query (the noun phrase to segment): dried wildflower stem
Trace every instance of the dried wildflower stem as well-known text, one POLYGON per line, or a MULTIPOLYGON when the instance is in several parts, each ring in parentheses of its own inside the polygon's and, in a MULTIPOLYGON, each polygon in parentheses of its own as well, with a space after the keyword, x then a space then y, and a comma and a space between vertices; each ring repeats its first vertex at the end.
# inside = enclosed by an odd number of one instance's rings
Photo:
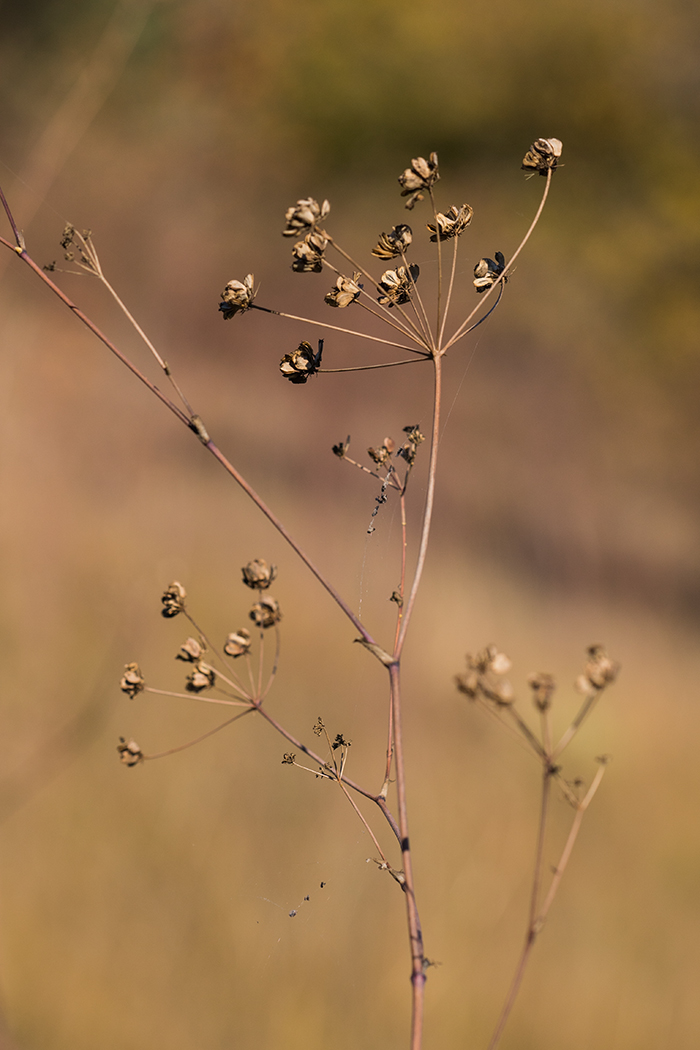
POLYGON ((411 299, 411 304, 418 320, 424 336, 426 344, 431 350, 434 349, 435 343, 430 328, 430 324, 417 283, 412 274, 404 252, 402 250, 401 255, 405 270, 409 277, 415 297, 411 299), (417 300, 420 310, 415 306, 417 300))
MULTIPOLYGON (((459 237, 455 236, 453 239, 453 253, 450 279, 442 322, 439 329, 438 342, 438 346, 441 347, 444 339, 444 332, 451 302, 456 271, 459 237)), ((501 293, 503 286, 501 283, 501 293)))
POLYGON ((440 225, 437 218, 437 209, 434 197, 432 186, 428 186, 428 190, 432 207, 436 233, 438 273, 437 304, 437 312, 436 337, 441 331, 441 307, 442 285, 442 239, 440 235, 440 225))
POLYGON ((591 785, 583 800, 577 803, 575 816, 560 859, 556 866, 547 896, 540 911, 531 917, 523 947, 505 1003, 490 1041, 487 1050, 495 1050, 498 1044, 517 997, 530 956, 536 940, 544 925, 574 847, 584 815, 598 789, 606 768, 605 764, 601 764, 591 785))
MULTIPOLYGON (((375 317, 409 338, 415 338, 410 329, 412 329, 416 336, 420 337, 420 333, 416 327, 409 320, 410 328, 397 322, 391 314, 388 308, 379 303, 382 314, 372 309, 360 299, 356 300, 357 304, 375 317)), ((343 276, 339 270, 331 263, 324 258, 322 263, 339 276, 343 276)), ((364 296, 374 304, 375 300, 364 288, 360 288, 361 296, 364 296)), ((377 287, 377 282, 372 279, 373 283, 377 287)))
POLYGON ((372 829, 352 797, 345 786, 341 777, 339 775, 337 782, 345 796, 367 831, 371 838, 384 863, 388 865, 389 863, 372 829))
POLYGON ((246 710, 228 719, 216 727, 191 741, 159 753, 151 755, 143 755, 144 761, 157 759, 177 753, 196 745, 219 732, 231 724, 255 710, 255 706, 249 706, 246 710))
POLYGON ((451 337, 443 349, 443 353, 466 334, 466 330, 469 323, 481 307, 497 287, 501 287, 505 282, 509 268, 513 265, 526 245, 540 218, 549 193, 553 171, 551 167, 547 173, 546 182, 541 200, 535 215, 526 233, 515 252, 507 262, 503 271, 481 298, 481 302, 475 307, 451 337))
POLYGON ((361 366, 356 366, 333 369, 318 369, 319 374, 323 373, 328 374, 333 373, 350 372, 395 367, 401 365, 415 363, 419 363, 423 360, 430 360, 426 354, 421 358, 402 359, 398 361, 388 362, 377 364, 361 366))
POLYGON ((182 693, 145 686, 143 691, 149 693, 176 698, 181 698, 196 702, 232 706, 236 706, 250 708, 251 704, 251 699, 243 700, 223 699, 199 695, 191 693, 182 693))
POLYGON ((568 745, 594 707, 604 689, 600 688, 591 692, 585 699, 578 713, 555 747, 552 753, 552 760, 556 759, 568 745))
MULTIPOLYGON (((253 303, 250 308, 278 316, 300 321, 328 329, 345 333, 364 339, 403 349, 409 352, 420 354, 424 357, 424 351, 403 344, 388 340, 375 336, 312 319, 289 314, 285 312, 263 307, 253 303)), ((423 345, 421 340, 414 338, 415 342, 423 345)))

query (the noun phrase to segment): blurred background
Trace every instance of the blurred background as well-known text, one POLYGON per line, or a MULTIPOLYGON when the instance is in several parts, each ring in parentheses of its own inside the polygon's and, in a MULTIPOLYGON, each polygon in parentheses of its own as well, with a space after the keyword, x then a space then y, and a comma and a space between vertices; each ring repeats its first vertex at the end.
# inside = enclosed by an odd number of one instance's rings
MULTIPOLYGON (((298 388, 279 377, 279 358, 321 330, 253 312, 224 323, 216 308, 225 282, 255 273, 259 304, 340 324, 359 317, 329 312, 322 299, 332 280, 290 272, 290 241, 280 237, 285 209, 302 196, 331 199, 330 232, 367 266, 379 232, 409 220, 425 289, 435 285, 425 203, 408 216, 395 180, 414 156, 440 153, 439 207, 470 203, 476 216, 461 242, 454 320, 473 305, 472 270, 479 257, 515 249, 536 208, 544 180, 526 180, 519 163, 535 137, 558 136, 565 147, 548 206, 496 313, 449 355, 435 537, 406 655, 406 743, 417 884, 430 959, 426 1049, 487 1045, 524 935, 540 783, 536 763, 452 686, 466 653, 494 641, 514 660, 511 678, 527 711, 527 674, 548 669, 561 682, 554 717, 562 730, 578 706, 571 686, 590 643, 603 641, 624 670, 568 753, 565 775, 592 778, 597 753, 613 755, 501 1044, 505 1050, 692 1050, 700 1031, 699 645, 700 589, 698 438, 700 219, 700 9, 686 0, 503 0, 498 4, 365 0, 145 0, 2 3, 0 179, 36 261, 63 265, 59 241, 66 220, 92 231, 106 273, 173 369, 210 432, 378 635, 390 643, 399 561, 397 506, 383 507, 368 538, 375 485, 329 451, 350 433, 355 457, 408 424, 430 425, 430 375, 423 367, 321 376, 298 388)), ((160 617, 160 593, 175 578, 185 584, 196 616, 217 639, 245 624, 249 602, 239 567, 258 556, 280 566, 273 590, 283 609, 281 666, 269 709, 307 741, 316 716, 353 739, 348 774, 379 788, 385 741, 385 676, 294 556, 186 430, 181 429, 7 250, 2 267, 1 359, 3 740, 0 965, 4 1048, 63 1050, 401 1048, 407 1046, 409 983, 403 900, 394 882, 368 861, 375 848, 333 786, 281 764, 285 743, 251 718, 185 752, 128 771, 116 760, 118 736, 134 737, 148 754, 176 746, 218 724, 217 709, 152 695, 129 701, 117 688, 124 663, 137 659, 151 685, 181 690, 184 669, 172 660, 189 627, 160 617)), ((148 353, 95 280, 58 273, 59 284, 159 383, 148 353)), ((346 336, 326 338, 328 368, 392 359, 346 336)), ((557 799, 546 860, 556 863, 572 813, 557 799)), ((425 461, 412 480, 409 530, 415 544, 425 461)), ((389 849, 391 840, 371 810, 365 812, 389 849)))

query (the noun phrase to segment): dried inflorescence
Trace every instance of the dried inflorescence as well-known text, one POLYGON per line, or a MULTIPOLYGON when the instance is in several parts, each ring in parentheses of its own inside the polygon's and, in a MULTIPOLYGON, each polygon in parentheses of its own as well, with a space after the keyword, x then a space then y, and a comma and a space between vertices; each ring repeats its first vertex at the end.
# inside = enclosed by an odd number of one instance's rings
POLYGON ((132 699, 145 688, 145 680, 137 663, 128 663, 125 667, 125 672, 120 682, 121 691, 125 693, 132 699))
POLYGON ((413 466, 417 453, 418 448, 425 440, 424 436, 421 432, 418 425, 410 425, 403 428, 404 433, 407 435, 405 442, 398 450, 396 455, 404 459, 409 466, 413 466))
POLYGON ((296 272, 313 272, 320 273, 323 268, 323 257, 329 241, 320 233, 314 230, 306 235, 304 239, 296 243, 293 248, 293 256, 292 269, 296 272))
POLYGON ((282 616, 278 602, 270 596, 266 596, 252 606, 249 614, 250 618, 259 628, 268 628, 273 626, 281 620, 282 616))
POLYGON ((144 760, 144 756, 140 747, 133 739, 127 742, 125 738, 120 737, 120 742, 117 747, 121 762, 130 767, 137 765, 144 760))
POLYGON ((370 254, 382 260, 387 260, 401 256, 406 252, 412 241, 412 231, 409 225, 400 224, 393 227, 388 234, 383 232, 380 236, 378 243, 370 254))
POLYGON ((229 634, 224 645, 224 652, 228 655, 234 658, 247 654, 249 652, 251 644, 251 637, 249 631, 244 628, 229 634))
POLYGON ((533 702, 539 711, 544 712, 549 709, 556 685, 554 677, 550 674, 545 672, 531 674, 528 678, 528 683, 532 690, 533 702))
POLYGON ((541 176, 546 176, 549 170, 555 171, 562 152, 562 142, 555 138, 540 138, 531 145, 522 162, 521 168, 533 173, 538 172, 541 176))
POLYGON ((198 661, 186 680, 186 691, 194 693, 198 693, 206 689, 214 686, 216 679, 216 673, 214 669, 208 665, 198 661))
POLYGON ((178 581, 174 581, 166 590, 161 599, 163 606, 162 615, 167 618, 171 618, 176 616, 185 610, 186 592, 184 588, 178 581))
POLYGON ((479 697, 489 700, 500 706, 508 706, 513 702, 514 696, 510 682, 501 678, 511 667, 511 660, 494 645, 490 645, 475 655, 466 654, 467 670, 465 674, 456 676, 455 680, 458 690, 472 699, 479 697))
POLYGON ((502 252, 498 251, 495 254, 495 260, 487 257, 479 260, 474 269, 474 279, 473 283, 477 293, 481 293, 492 287, 495 282, 502 275, 505 268, 505 258, 502 252))
POLYGON ((354 271, 352 279, 342 275, 337 278, 335 287, 324 296, 324 301, 331 306, 341 308, 345 308, 357 300, 362 290, 362 285, 359 283, 360 273, 354 271))
POLYGON ((254 276, 248 273, 243 282, 234 279, 228 282, 222 294, 219 309, 222 313, 225 320, 233 317, 237 314, 249 310, 256 296, 253 287, 254 276))
POLYGON ((184 662, 196 662, 200 660, 206 650, 206 646, 196 639, 189 637, 181 646, 175 658, 184 662))
POLYGON ((411 162, 411 166, 404 171, 398 180, 402 187, 401 196, 409 196, 405 207, 411 211, 416 203, 424 199, 424 191, 430 189, 435 182, 439 180, 438 163, 437 153, 433 152, 427 161, 422 157, 414 158, 411 162))
POLYGON ((401 266, 394 270, 386 270, 378 283, 378 288, 381 293, 378 297, 378 303, 390 307, 397 305, 402 305, 409 302, 411 298, 411 285, 416 282, 420 272, 418 265, 412 264, 408 268, 401 266))
POLYGON ((275 578, 277 574, 277 566, 268 564, 265 559, 254 559, 242 568, 242 580, 245 585, 253 589, 267 589, 275 578))
POLYGON ((297 349, 283 357, 279 365, 282 375, 294 384, 303 384, 307 382, 308 378, 316 373, 320 369, 323 347, 323 340, 319 340, 317 353, 315 354, 310 344, 304 340, 297 349))
POLYGON ((436 213, 436 224, 427 223, 427 229, 433 234, 430 238, 431 242, 436 242, 439 236, 440 241, 460 236, 471 222, 473 215, 473 209, 465 203, 459 209, 453 205, 446 214, 440 212, 436 213))
POLYGON ((386 437, 381 445, 376 448, 372 447, 367 449, 368 454, 376 465, 382 466, 388 463, 395 449, 395 441, 390 437, 386 437))
POLYGON ((614 682, 619 672, 619 665, 610 658, 602 645, 594 644, 587 649, 588 659, 583 672, 576 680, 576 689, 584 694, 601 690, 607 685, 614 682))
POLYGON ((286 227, 283 231, 283 236, 302 236, 314 231, 317 225, 326 218, 330 211, 330 203, 325 199, 320 207, 318 202, 312 198, 299 199, 296 204, 287 209, 285 216, 286 227))

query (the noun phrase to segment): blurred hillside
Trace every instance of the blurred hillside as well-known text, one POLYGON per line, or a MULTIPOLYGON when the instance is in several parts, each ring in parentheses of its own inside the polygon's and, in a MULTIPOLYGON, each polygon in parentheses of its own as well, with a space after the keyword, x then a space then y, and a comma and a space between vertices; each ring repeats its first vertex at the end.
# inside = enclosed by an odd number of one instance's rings
MULTIPOLYGON (((330 198, 332 235, 366 264, 379 232, 407 219, 396 178, 414 155, 440 153, 439 206, 470 202, 476 215, 460 249, 458 310, 473 305, 472 268, 481 255, 513 251, 536 209, 543 180, 525 180, 519 162, 534 137, 556 135, 565 145, 546 212, 494 316, 449 356, 435 542, 412 635, 407 723, 412 811, 429 955, 443 964, 430 973, 427 1048, 485 1044, 521 941, 533 849, 538 773, 510 741, 455 696, 451 682, 467 651, 494 640, 513 657, 520 694, 529 671, 548 668, 562 681, 561 724, 575 705, 569 689, 587 643, 602 640, 625 666, 622 679, 576 746, 574 773, 590 777, 593 754, 614 755, 504 1040, 503 1050, 655 1050, 696 1048, 700 850, 696 831, 700 585, 697 383, 700 379, 699 9, 680 0, 545 0, 391 5, 384 0, 85 2, 0 3, 0 180, 38 262, 60 261, 63 223, 91 228, 108 276, 169 362, 213 435, 367 620, 390 636, 399 518, 386 507, 370 542, 365 535, 376 492, 329 451, 350 432, 355 454, 429 415, 429 373, 419 368, 321 377, 298 389, 279 378, 279 357, 317 332, 254 312, 225 323, 216 308, 225 281, 254 271, 261 305, 321 317, 328 277, 290 273, 290 243, 280 237, 285 209, 299 197, 330 198)), ((282 669, 270 703, 303 736, 318 715, 352 737, 354 774, 373 783, 383 758, 382 678, 290 554, 215 466, 6 251, 2 272, 2 634, 6 773, 0 787, 4 839, 0 990, 9 1027, 22 1050, 247 1048, 404 1047, 408 988, 401 899, 366 859, 373 847, 331 790, 279 764, 283 747, 252 721, 176 757, 126 772, 113 754, 118 734, 134 735, 148 752, 174 746, 217 723, 207 710, 123 698, 116 687, 124 662, 137 658, 153 684, 181 688, 172 658, 186 631, 157 616, 163 586, 178 577, 218 638, 246 615, 238 567, 259 555, 281 566, 275 589, 285 611, 282 669)), ((60 285, 146 369, 149 358, 102 291, 86 278, 59 274, 60 285)), ((409 218, 426 287, 436 275, 420 204, 409 218)), ((341 335, 325 342, 329 367, 377 359, 341 335)), ((566 811, 558 806, 554 835, 565 835, 566 811)), ((418 465, 411 521, 420 513, 418 465)))

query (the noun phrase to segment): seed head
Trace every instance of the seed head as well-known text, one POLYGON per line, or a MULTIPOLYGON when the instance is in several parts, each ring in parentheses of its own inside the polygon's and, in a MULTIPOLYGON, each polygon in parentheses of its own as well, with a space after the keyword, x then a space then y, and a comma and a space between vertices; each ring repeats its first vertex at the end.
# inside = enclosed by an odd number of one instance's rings
POLYGON ((430 188, 439 178, 437 153, 433 152, 427 162, 423 157, 414 158, 411 162, 411 167, 406 169, 398 180, 402 187, 401 195, 408 197, 405 207, 411 211, 416 203, 424 199, 423 191, 430 188))
POLYGON ((254 276, 248 273, 243 282, 234 279, 228 282, 222 294, 219 309, 223 314, 225 320, 230 319, 238 313, 247 311, 251 306, 255 297, 253 286, 254 276))
POLYGON ((168 586, 161 599, 163 606, 162 615, 167 618, 175 617, 185 609, 186 592, 183 586, 179 582, 175 581, 168 586))
POLYGON ((224 652, 231 657, 235 658, 248 653, 251 644, 250 635, 247 629, 240 629, 239 631, 230 633, 224 645, 224 652))
POLYGON ((321 272, 323 265, 323 255, 328 243, 327 239, 316 231, 312 231, 302 240, 297 242, 293 248, 293 258, 292 269, 296 272, 321 272))
POLYGON ((419 267, 415 263, 407 267, 401 266, 394 270, 388 270, 383 274, 378 286, 381 293, 378 297, 378 302, 389 307, 396 305, 401 305, 409 302, 411 298, 411 284, 416 282, 419 275, 419 267))
POLYGON ((292 765, 295 763, 296 755, 293 753, 285 753, 282 760, 282 764, 287 764, 292 765))
POLYGON ((132 699, 145 688, 145 681, 137 663, 128 663, 125 667, 125 672, 120 683, 120 689, 132 699))
POLYGON ((245 585, 253 589, 267 589, 275 578, 277 573, 277 567, 273 565, 269 565, 264 559, 255 559, 242 568, 242 578, 245 585))
POLYGON ((288 208, 285 215, 286 227, 283 231, 283 236, 302 236, 313 231, 319 223, 325 219, 331 210, 328 200, 324 200, 321 206, 312 198, 297 200, 296 205, 288 208))
POLYGON ((278 623, 282 617, 278 602, 269 595, 252 606, 249 616, 259 628, 268 628, 278 623))
POLYGON ((197 662, 203 656, 206 647, 190 636, 181 646, 175 658, 184 662, 197 662))
POLYGON ((310 344, 305 341, 299 344, 298 348, 291 353, 284 356, 280 363, 280 372, 294 384, 304 384, 310 376, 314 375, 320 367, 323 347, 323 340, 319 340, 319 349, 316 355, 310 344))
POLYGON ((386 437, 381 445, 377 448, 367 448, 368 454, 375 464, 382 466, 389 462, 395 448, 395 441, 390 437, 386 437))
POLYGON ((436 224, 427 224, 427 228, 432 234, 430 240, 435 243, 438 239, 443 240, 450 239, 461 235, 470 223, 473 215, 473 209, 465 203, 459 209, 453 205, 446 214, 436 213, 436 224))
POLYGON ((488 258, 483 258, 475 265, 474 272, 475 277, 473 282, 477 293, 481 293, 490 288, 501 275, 505 268, 505 258, 502 252, 498 251, 495 254, 495 260, 488 258))
POLYGON ((412 241, 412 231, 409 225, 402 224, 393 227, 388 234, 383 232, 380 236, 377 246, 372 250, 371 254, 379 259, 387 260, 404 255, 412 241))
POLYGON ((198 661, 191 673, 187 676, 186 683, 186 691, 194 693, 199 693, 206 689, 214 686, 216 677, 216 673, 214 669, 198 661))
POLYGON ((615 680, 619 672, 619 665, 611 660, 603 646, 595 643, 587 649, 588 659, 583 672, 576 681, 576 688, 583 693, 600 690, 615 680))
POLYGON ((132 739, 127 742, 124 737, 120 737, 120 742, 117 747, 121 762, 130 767, 137 765, 144 760, 142 751, 138 744, 132 739))
POLYGON ((407 462, 410 467, 415 461, 419 445, 425 441, 424 435, 420 431, 418 425, 412 426, 403 427, 404 433, 408 436, 405 442, 399 449, 396 454, 407 462))
POLYGON ((521 168, 532 173, 538 172, 541 176, 546 176, 549 170, 555 171, 562 152, 562 142, 555 138, 546 139, 540 138, 533 143, 523 159, 521 168))
POLYGON ((528 678, 528 682, 533 692, 533 702, 539 711, 544 712, 551 706, 551 699, 556 686, 555 680, 551 674, 543 673, 532 673, 528 678))
POLYGON ((334 307, 344 308, 356 301, 362 291, 362 286, 359 282, 360 273, 356 271, 351 279, 341 275, 337 279, 335 288, 328 292, 324 299, 327 304, 334 307))

